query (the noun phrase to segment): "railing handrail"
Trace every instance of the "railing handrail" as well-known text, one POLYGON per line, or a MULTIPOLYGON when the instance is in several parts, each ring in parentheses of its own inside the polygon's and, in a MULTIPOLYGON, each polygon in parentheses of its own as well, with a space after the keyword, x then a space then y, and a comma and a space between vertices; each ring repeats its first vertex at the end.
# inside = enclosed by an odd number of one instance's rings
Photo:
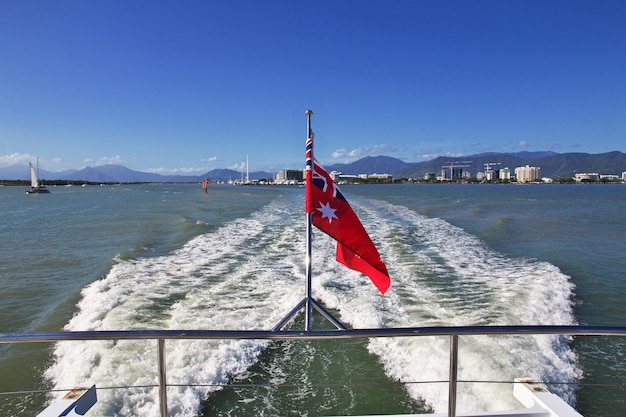
POLYGON ((568 325, 496 325, 492 326, 447 326, 425 327, 407 327, 331 330, 202 330, 193 329, 161 330, 156 329, 132 330, 59 331, 43 332, 24 332, 0 333, 0 343, 22 343, 90 340, 153 339, 250 339, 295 340, 338 339, 384 337, 478 335, 529 335, 542 334, 588 336, 596 336, 609 335, 626 336, 626 326, 590 326, 568 325))
POLYGON ((110 330, 0 333, 0 344, 73 341, 149 339, 157 341, 159 402, 161 417, 167 417, 167 388, 165 360, 165 340, 196 339, 224 340, 229 339, 304 340, 368 338, 383 337, 450 336, 450 361, 448 407, 448 417, 456 417, 456 402, 458 347, 458 337, 464 335, 474 336, 493 335, 539 335, 602 336, 626 336, 626 326, 538 325, 495 325, 493 326, 459 326, 413 327, 362 329, 306 330, 110 330))

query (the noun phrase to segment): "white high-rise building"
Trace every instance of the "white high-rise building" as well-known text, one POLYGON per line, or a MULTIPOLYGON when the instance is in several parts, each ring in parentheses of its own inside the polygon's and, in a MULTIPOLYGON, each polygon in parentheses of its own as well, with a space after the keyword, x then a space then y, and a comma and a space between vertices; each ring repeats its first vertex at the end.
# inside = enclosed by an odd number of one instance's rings
POLYGON ((536 181, 540 179, 540 167, 532 167, 527 165, 524 167, 519 167, 515 168, 515 172, 516 178, 518 183, 524 183, 536 181))

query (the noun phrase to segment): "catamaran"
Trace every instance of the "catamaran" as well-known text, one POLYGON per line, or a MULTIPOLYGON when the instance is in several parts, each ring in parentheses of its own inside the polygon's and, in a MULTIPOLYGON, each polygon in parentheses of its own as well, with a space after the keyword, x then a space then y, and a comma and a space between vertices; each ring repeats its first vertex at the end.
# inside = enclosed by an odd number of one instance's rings
POLYGON ((39 182, 38 175, 38 162, 37 165, 37 171, 31 162, 29 162, 30 174, 31 188, 26 191, 27 194, 35 194, 48 193, 50 192, 44 184, 39 182))

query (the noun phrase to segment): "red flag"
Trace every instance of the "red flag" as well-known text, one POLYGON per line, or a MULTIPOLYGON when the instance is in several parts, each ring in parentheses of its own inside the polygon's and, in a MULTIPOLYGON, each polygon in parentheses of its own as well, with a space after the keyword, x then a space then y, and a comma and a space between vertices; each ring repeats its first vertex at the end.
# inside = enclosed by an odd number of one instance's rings
MULTIPOLYGON (((329 235, 337 241, 336 256, 337 261, 352 269, 363 273, 368 276, 383 295, 390 286, 389 273, 374 244, 356 215, 337 186, 332 180, 327 172, 314 160, 312 164, 307 166, 307 174, 306 191, 307 195, 306 210, 311 213, 312 222, 316 227, 329 235)), ((307 150, 309 145, 307 140, 307 150)))

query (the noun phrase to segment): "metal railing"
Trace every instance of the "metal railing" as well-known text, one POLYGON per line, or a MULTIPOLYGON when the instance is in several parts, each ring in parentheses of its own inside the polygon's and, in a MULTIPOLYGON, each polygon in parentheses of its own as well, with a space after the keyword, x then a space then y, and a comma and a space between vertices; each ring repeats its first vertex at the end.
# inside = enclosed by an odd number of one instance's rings
POLYGON ((159 405, 161 417, 167 417, 167 385, 165 358, 166 340, 194 339, 199 340, 234 340, 253 339, 280 340, 284 341, 293 340, 354 339, 365 338, 432 336, 450 336, 450 355, 448 409, 448 417, 456 417, 457 374, 458 366, 458 337, 464 335, 474 336, 493 335, 539 335, 600 336, 626 336, 626 326, 561 326, 523 325, 521 326, 469 326, 447 327, 421 327, 365 329, 319 330, 148 330, 127 330, 52 332, 8 333, 0 334, 0 343, 7 344, 72 341, 113 340, 133 340, 148 339, 157 341, 158 353, 157 357, 158 371, 159 405))

